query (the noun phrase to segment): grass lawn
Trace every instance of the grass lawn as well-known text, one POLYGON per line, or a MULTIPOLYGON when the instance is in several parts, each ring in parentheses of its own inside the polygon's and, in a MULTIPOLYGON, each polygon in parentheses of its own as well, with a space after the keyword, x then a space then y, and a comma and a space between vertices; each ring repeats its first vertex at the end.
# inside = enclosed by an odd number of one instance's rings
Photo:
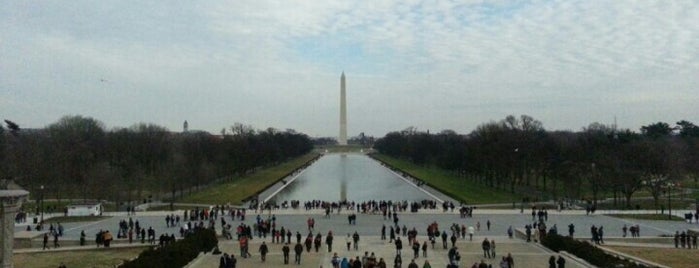
MULTIPOLYGON (((646 209, 650 210, 657 209, 660 213, 661 207, 665 207, 666 212, 668 207, 667 198, 660 198, 657 208, 653 199, 631 199, 631 209, 635 209, 638 204, 639 209, 646 209)), ((693 199, 686 198, 683 200, 676 198, 671 199, 672 205, 672 209, 687 209, 692 208, 696 201, 693 199)), ((599 203, 598 202, 597 209, 626 209, 625 204, 625 198, 619 199, 619 203, 615 206, 611 202, 599 203)))
POLYGON ((99 221, 105 219, 111 218, 112 217, 104 216, 60 216, 44 220, 45 224, 52 223, 56 223, 61 222, 59 223, 78 222, 88 222, 99 221))
POLYGON ((407 161, 379 154, 372 155, 381 160, 398 169, 408 173, 426 182, 433 187, 459 200, 465 201, 469 204, 504 203, 511 203, 516 200, 521 200, 521 196, 504 191, 497 190, 486 186, 474 183, 463 178, 459 178, 450 172, 436 167, 422 166, 415 165, 407 161))
POLYGON ((607 246, 609 248, 650 261, 665 265, 671 267, 695 267, 699 261, 699 254, 695 254, 695 250, 691 251, 686 249, 662 248, 634 247, 629 247, 607 246))
MULTIPOLYGON (((668 215, 666 214, 604 214, 607 216, 626 219, 652 220, 668 220, 668 215)), ((673 221, 684 221, 684 219, 680 217, 676 216, 673 215, 671 219, 673 221)))
POLYGON ((110 249, 104 250, 67 251, 55 252, 27 253, 13 254, 14 267, 50 268, 56 268, 62 262, 68 267, 72 268, 93 267, 107 267, 112 268, 126 260, 132 259, 138 256, 142 251, 146 249, 144 246, 140 248, 110 249))
POLYGON ((319 155, 315 153, 310 153, 273 167, 261 169, 254 173, 244 177, 234 178, 233 181, 224 183, 204 189, 191 195, 180 198, 175 202, 182 203, 217 204, 225 204, 229 203, 235 205, 242 204, 242 200, 266 188, 279 180, 285 175, 297 168, 303 165, 319 155))

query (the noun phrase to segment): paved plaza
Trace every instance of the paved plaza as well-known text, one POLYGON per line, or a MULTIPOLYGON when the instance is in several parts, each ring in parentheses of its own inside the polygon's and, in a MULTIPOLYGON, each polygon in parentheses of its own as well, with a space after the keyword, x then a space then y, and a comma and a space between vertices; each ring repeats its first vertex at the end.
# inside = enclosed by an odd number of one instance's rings
MULTIPOLYGON (((461 267, 468 267, 482 259, 481 243, 485 237, 496 240, 498 259, 484 259, 498 268, 501 255, 512 253, 517 267, 545 267, 548 259, 551 255, 558 255, 534 243, 528 243, 519 239, 507 239, 506 231, 509 226, 521 229, 524 225, 532 223, 531 210, 520 214, 520 210, 497 209, 476 209, 473 217, 461 218, 458 213, 444 212, 440 210, 422 210, 417 213, 398 213, 399 225, 418 230, 418 241, 427 241, 426 230, 429 223, 438 222, 440 230, 447 229, 450 225, 455 224, 475 227, 480 222, 481 229, 476 231, 473 241, 468 241, 468 237, 458 240, 457 245, 462 258, 461 267), (486 226, 487 221, 492 223, 489 231, 486 226)), ((306 222, 309 217, 315 218, 316 225, 313 233, 320 232, 323 236, 323 241, 328 231, 332 231, 335 237, 333 251, 342 257, 352 258, 363 255, 364 251, 374 252, 377 257, 383 258, 390 267, 396 254, 394 245, 381 240, 379 236, 382 224, 389 228, 394 222, 390 219, 384 219, 382 215, 357 214, 357 225, 350 225, 347 219, 348 211, 326 217, 321 210, 288 209, 268 211, 258 214, 264 219, 275 216, 278 228, 283 227, 291 230, 294 235, 298 230, 304 237, 309 233, 306 222), (360 236, 359 251, 347 251, 344 242, 344 237, 356 231, 360 236)), ((677 230, 695 228, 697 224, 674 221, 656 221, 620 219, 599 214, 585 215, 583 211, 550 211, 547 223, 549 227, 557 225, 560 233, 567 234, 569 224, 574 223, 576 230, 575 237, 589 238, 591 225, 605 226, 605 237, 611 239, 621 237, 623 225, 640 225, 642 237, 653 237, 672 234, 677 230)), ((159 212, 141 212, 134 216, 128 216, 123 213, 110 213, 111 218, 93 222, 71 223, 64 223, 65 235, 60 240, 78 240, 80 232, 84 230, 88 237, 88 245, 94 246, 94 235, 100 230, 109 230, 116 233, 119 221, 130 218, 138 221, 144 228, 153 227, 158 235, 162 233, 178 233, 179 227, 166 227, 165 216, 172 213, 182 215, 183 211, 169 212, 159 212)), ((283 267, 280 244, 271 243, 271 237, 263 238, 255 237, 251 242, 250 250, 254 257, 247 259, 240 258, 237 240, 220 239, 219 244, 221 251, 234 254, 238 259, 239 267, 283 267), (263 240, 271 247, 267 262, 261 263, 257 249, 263 240)), ((331 255, 323 242, 320 252, 302 253, 302 267, 329 267, 331 255)), ((447 251, 441 247, 441 241, 437 240, 435 249, 428 249, 428 258, 418 257, 417 262, 421 267, 426 258, 435 267, 446 267, 447 251)), ((219 255, 204 254, 191 263, 190 267, 217 267, 219 255)), ((404 240, 403 264, 405 268, 412 258, 412 252, 404 240)), ((257 214, 249 210, 244 223, 249 225, 254 224, 257 214)), ((16 252, 39 251, 40 243, 35 243, 35 249, 16 249, 16 252)), ((226 216, 226 221, 235 227, 242 222, 226 216)), ((584 267, 574 260, 568 259, 568 267, 584 267)), ((26 224, 16 225, 16 232, 26 229, 26 224)), ((220 227, 220 220, 216 220, 217 228, 220 227)))

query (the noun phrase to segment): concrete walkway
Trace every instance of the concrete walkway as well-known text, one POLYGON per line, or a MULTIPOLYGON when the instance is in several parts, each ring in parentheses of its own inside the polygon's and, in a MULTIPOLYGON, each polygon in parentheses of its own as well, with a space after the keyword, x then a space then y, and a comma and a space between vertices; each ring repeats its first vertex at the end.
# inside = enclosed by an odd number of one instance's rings
MULTIPOLYGON (((292 251, 289 265, 284 265, 281 249, 282 245, 271 243, 270 239, 264 240, 270 249, 265 263, 261 261, 258 249, 262 241, 255 239, 251 241, 250 248, 251 258, 244 259, 240 257, 240 249, 237 242, 231 240, 219 241, 220 251, 234 255, 238 260, 238 267, 287 267, 291 266, 302 267, 332 267, 330 261, 335 251, 342 258, 351 258, 362 257, 365 252, 374 253, 377 259, 383 258, 389 267, 393 267, 396 251, 395 246, 386 240, 382 240, 377 236, 368 236, 360 238, 359 251, 348 250, 342 237, 335 239, 332 252, 328 252, 324 243, 319 252, 312 250, 302 254, 301 265, 293 265, 294 256, 292 251)), ((483 260, 494 267, 498 267, 503 255, 512 254, 516 267, 547 267, 549 257, 560 255, 532 243, 527 243, 517 239, 509 239, 505 237, 488 237, 495 240, 497 255, 494 259, 484 258, 481 244, 483 237, 470 241, 458 239, 457 247, 462 259, 460 267, 469 267, 474 263, 483 260)), ((426 259, 433 267, 446 267, 448 249, 444 249, 439 241, 433 250, 430 246, 427 252, 427 258, 423 257, 421 251, 416 261, 421 268, 426 259)), ((209 267, 217 267, 221 255, 203 254, 189 264, 188 268, 209 267)), ((401 253, 403 261, 403 268, 407 266, 413 258, 413 252, 405 246, 401 253)), ((566 267, 590 267, 566 257, 566 267)), ((418 236, 417 240, 422 242, 427 240, 427 236, 418 236)), ((402 237, 403 242, 407 245, 407 237, 402 237)))

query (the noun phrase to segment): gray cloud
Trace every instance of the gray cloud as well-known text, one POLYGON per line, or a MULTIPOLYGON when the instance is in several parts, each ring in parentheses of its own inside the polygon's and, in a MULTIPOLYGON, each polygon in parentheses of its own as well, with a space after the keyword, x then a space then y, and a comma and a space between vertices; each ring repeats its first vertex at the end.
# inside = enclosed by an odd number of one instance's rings
POLYGON ((510 114, 530 114, 552 129, 577 129, 594 121, 611 122, 616 114, 621 126, 635 129, 652 121, 699 120, 695 107, 699 97, 699 5, 692 1, 348 1, 232 1, 168 4, 114 1, 100 2, 12 2, 0 4, 0 96, 4 116, 29 127, 41 127, 66 114, 83 114, 103 120, 108 126, 124 126, 142 121, 153 122, 177 130, 186 118, 193 128, 215 132, 238 121, 260 127, 294 128, 317 137, 337 134, 339 73, 344 70, 348 76, 349 130, 352 135, 361 132, 377 135, 411 126, 430 130, 452 129, 466 133, 478 124, 510 114))

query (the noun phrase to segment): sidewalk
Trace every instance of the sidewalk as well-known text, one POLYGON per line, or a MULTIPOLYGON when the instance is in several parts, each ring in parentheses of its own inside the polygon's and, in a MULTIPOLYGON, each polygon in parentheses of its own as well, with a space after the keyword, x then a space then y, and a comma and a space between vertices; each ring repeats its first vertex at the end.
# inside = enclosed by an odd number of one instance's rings
MULTIPOLYGON (((558 256, 558 254, 541 247, 526 243, 518 239, 510 239, 496 236, 487 238, 496 241, 497 256, 492 259, 484 258, 481 243, 484 237, 474 237, 473 241, 461 240, 457 241, 457 247, 462 259, 460 267, 469 267, 474 263, 483 260, 494 267, 498 267, 502 257, 509 253, 513 256, 516 267, 547 267, 549 256, 558 256)), ((360 239, 359 251, 347 250, 343 237, 336 237, 333 246, 333 252, 328 252, 324 242, 319 252, 312 251, 302 253, 301 262, 301 267, 331 267, 330 263, 333 253, 337 252, 341 258, 361 258, 365 252, 374 253, 377 259, 383 258, 389 267, 393 266, 396 250, 394 245, 386 240, 382 240, 377 236, 365 236, 360 239)), ((253 267, 261 265, 272 268, 289 266, 283 264, 281 249, 282 245, 271 243, 268 238, 265 242, 271 251, 267 256, 267 261, 263 264, 257 251, 261 243, 260 239, 252 239, 249 251, 253 256, 246 259, 240 257, 240 250, 236 241, 232 240, 219 240, 219 247, 222 252, 235 255, 238 260, 238 267, 253 267)), ((421 250, 416 261, 421 268, 427 259, 433 267, 445 267, 447 263, 447 255, 448 249, 443 249, 439 240, 433 249, 429 245, 426 258, 422 257, 421 250)), ((221 255, 202 254, 186 267, 190 268, 207 267, 217 267, 221 255)), ((400 237, 404 242, 404 247, 401 253, 403 267, 407 266, 413 258, 413 252, 407 244, 407 237, 400 237)), ((568 267, 590 267, 566 257, 568 267)), ((290 265, 294 265, 293 243, 290 259, 290 265)), ((424 236, 418 236, 417 240, 422 242, 428 239, 424 236)))

